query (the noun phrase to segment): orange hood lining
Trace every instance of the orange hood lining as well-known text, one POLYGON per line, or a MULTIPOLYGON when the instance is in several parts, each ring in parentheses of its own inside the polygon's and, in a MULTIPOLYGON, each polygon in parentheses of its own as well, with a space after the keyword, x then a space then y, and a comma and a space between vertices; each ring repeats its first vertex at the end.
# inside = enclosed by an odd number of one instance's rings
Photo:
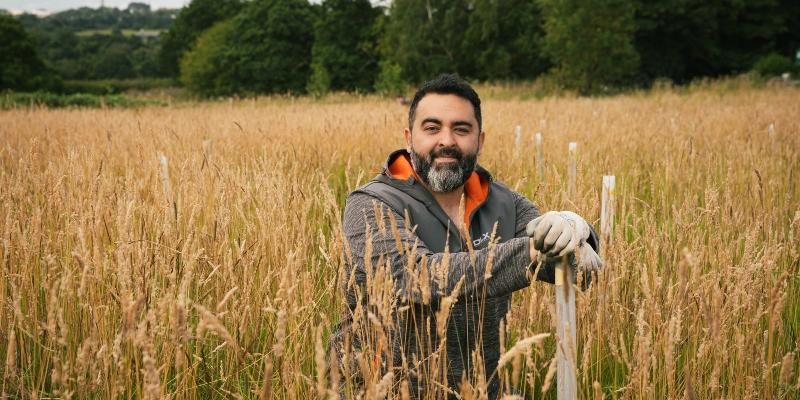
MULTIPOLYGON (((465 201, 464 224, 468 232, 470 224, 470 217, 473 211, 485 201, 488 196, 490 182, 486 179, 484 179, 474 170, 464 184, 465 201)), ((406 180, 413 176, 416 180, 421 182, 421 180, 414 170, 407 154, 402 154, 389 162, 388 171, 392 178, 397 179, 406 180)))

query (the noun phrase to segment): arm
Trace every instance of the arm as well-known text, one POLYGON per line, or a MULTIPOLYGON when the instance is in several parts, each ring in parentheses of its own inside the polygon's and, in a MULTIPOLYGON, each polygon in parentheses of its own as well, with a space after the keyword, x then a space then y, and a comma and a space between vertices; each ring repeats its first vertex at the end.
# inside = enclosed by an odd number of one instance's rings
MULTIPOLYGON (((460 294, 465 295, 485 292, 489 296, 504 295, 528 286, 530 282, 531 263, 528 237, 514 238, 486 249, 471 252, 433 253, 413 232, 413 227, 407 226, 403 217, 375 198, 364 193, 355 193, 349 197, 345 208, 343 227, 346 241, 349 246, 348 259, 355 281, 363 283, 367 281, 367 269, 364 265, 370 265, 373 272, 378 265, 388 265, 401 301, 419 303, 437 302, 441 297, 450 295, 461 281, 460 294)), ((353 278, 345 277, 351 283, 353 278)))

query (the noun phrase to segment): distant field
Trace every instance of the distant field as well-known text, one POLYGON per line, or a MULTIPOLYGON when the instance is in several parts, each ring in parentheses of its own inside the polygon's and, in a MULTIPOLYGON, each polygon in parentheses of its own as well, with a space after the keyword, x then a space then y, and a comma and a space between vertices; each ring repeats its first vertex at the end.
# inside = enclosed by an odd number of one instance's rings
MULTIPOLYGON (((151 29, 122 29, 121 32, 123 35, 129 37, 141 32, 147 35, 154 35, 156 36, 165 32, 167 30, 151 29)), ((113 31, 110 29, 94 29, 92 30, 86 30, 80 31, 75 34, 78 36, 106 35, 111 35, 113 31)))
MULTIPOLYGON (((24 108, 0 112, 0 352, 2 392, 11 398, 322 398, 337 398, 324 344, 342 305, 336 282, 342 262, 341 212, 347 192, 374 176, 390 151, 401 147, 407 108, 376 97, 348 97, 320 103, 309 99, 275 98, 134 109, 49 110, 24 108)), ((500 180, 530 197, 543 210, 572 209, 598 224, 601 175, 616 175, 616 231, 603 251, 608 268, 592 289, 578 296, 579 387, 581 399, 797 399, 800 392, 800 89, 784 87, 709 88, 677 93, 669 89, 609 98, 486 99, 483 114, 488 136, 480 162, 500 180), (567 143, 578 142, 577 199, 565 200, 567 143), (532 137, 537 130, 544 133, 546 180, 537 179, 532 137), (514 151, 514 126, 522 125, 521 149, 514 151)), ((555 351, 553 337, 515 357, 499 375, 507 392, 555 399, 555 388, 547 376, 555 351)), ((521 338, 553 332, 553 287, 539 283, 514 295, 506 349, 521 338)), ((388 389, 388 398, 402 398, 403 368, 392 375, 371 375, 369 397, 378 398, 379 389, 388 389)), ((374 315, 363 320, 379 336, 392 330, 374 315)), ((481 376, 467 378, 480 391, 481 376)))

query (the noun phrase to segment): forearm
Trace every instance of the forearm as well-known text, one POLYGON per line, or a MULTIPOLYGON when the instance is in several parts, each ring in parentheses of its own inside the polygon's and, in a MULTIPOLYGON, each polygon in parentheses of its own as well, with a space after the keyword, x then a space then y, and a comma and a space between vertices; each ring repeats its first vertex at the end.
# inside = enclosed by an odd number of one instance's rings
POLYGON ((514 238, 508 241, 491 245, 487 248, 472 252, 442 253, 427 253, 429 264, 440 265, 446 273, 444 282, 437 282, 433 289, 444 295, 451 294, 458 282, 463 279, 461 294, 466 295, 480 295, 497 296, 504 295, 528 286, 534 270, 530 256, 529 240, 525 238, 514 238))
POLYGON ((389 267, 395 288, 399 291, 403 301, 426 303, 451 294, 458 285, 460 295, 484 294, 491 296, 503 295, 527 286, 530 282, 531 263, 529 242, 527 238, 517 238, 472 252, 434 253, 412 232, 400 215, 368 195, 354 195, 349 198, 344 217, 344 233, 349 246, 349 265, 364 276, 379 267, 389 267))

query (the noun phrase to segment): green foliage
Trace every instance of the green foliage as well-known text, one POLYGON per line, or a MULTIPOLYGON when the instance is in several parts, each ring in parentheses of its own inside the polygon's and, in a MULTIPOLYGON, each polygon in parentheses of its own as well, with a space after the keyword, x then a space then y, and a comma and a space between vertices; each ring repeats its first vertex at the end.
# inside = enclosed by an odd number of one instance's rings
POLYGON ((473 70, 469 71, 468 76, 483 80, 495 79, 534 79, 549 68, 549 63, 542 54, 541 44, 543 35, 541 11, 535 0, 497 0, 476 2, 469 18, 469 27, 466 33, 467 42, 465 49, 476 56, 473 70))
POLYGON ((639 63, 639 57, 633 45, 634 23, 634 3, 630 0, 539 0, 545 17, 544 31, 545 29, 544 48, 555 65, 552 76, 560 86, 586 94, 601 93, 628 84, 636 74, 639 63))
POLYGON ((543 33, 541 12, 534 0, 504 0, 473 2, 462 0, 398 0, 393 2, 384 30, 381 45, 383 59, 388 62, 381 71, 384 81, 387 73, 397 71, 390 67, 398 66, 402 72, 402 79, 408 82, 419 83, 444 72, 455 72, 467 78, 486 80, 533 79, 546 70, 550 63, 542 56, 541 42, 543 33))
MULTIPOLYGON (((69 81, 103 80, 122 81, 162 77, 179 78, 195 93, 205 96, 256 93, 310 92, 318 96, 329 91, 376 91, 393 95, 444 72, 455 72, 468 79, 499 83, 522 82, 538 79, 536 94, 565 90, 581 93, 609 93, 628 86, 648 86, 663 79, 682 85, 699 79, 743 73, 751 69, 771 75, 783 62, 777 55, 793 57, 800 47, 800 2, 793 0, 583 0, 393 0, 387 11, 370 0, 319 0, 312 7, 307 0, 193 0, 181 10, 153 10, 144 2, 133 2, 126 9, 85 7, 41 17, 25 14, 0 20, 1 86, 33 90, 40 88, 60 90, 60 77, 69 81), (209 30, 225 20, 227 25, 209 34, 209 30), (26 29, 9 23, 15 19, 26 29), (197 38, 207 35, 202 45, 197 38)), ((93 93, 105 93, 100 88, 90 87, 93 93)))
POLYGON ((95 8, 83 7, 58 12, 41 18, 30 14, 23 14, 18 19, 29 29, 40 29, 44 30, 67 29, 73 31, 108 29, 168 29, 179 11, 175 9, 165 9, 151 10, 149 4, 133 2, 125 9, 106 7, 95 8))
POLYGON ((331 88, 331 78, 329 73, 325 66, 321 65, 320 63, 312 62, 311 68, 312 72, 307 85, 307 92, 315 96, 320 96, 328 93, 331 88))
POLYGON ((65 79, 72 80, 101 79, 125 79, 155 77, 161 75, 158 57, 159 53, 159 42, 158 33, 169 28, 178 10, 163 9, 152 11, 147 4, 134 2, 129 5, 127 9, 105 8, 94 9, 86 7, 60 12, 42 18, 28 14, 24 14, 16 17, 29 31, 44 62, 65 79))
POLYGON ((798 20, 800 16, 800 3, 793 0, 757 0, 732 2, 696 0, 663 0, 649 1, 639 0, 636 13, 636 48, 641 57, 642 78, 648 82, 661 77, 680 83, 685 83, 698 77, 713 77, 744 72, 759 58, 775 50, 780 45, 788 55, 790 48, 800 44, 798 20))
POLYGON ((159 57, 160 64, 162 73, 166 76, 177 77, 179 73, 180 58, 190 49, 201 34, 216 23, 234 16, 243 8, 240 0, 192 0, 189 5, 182 9, 167 33, 163 35, 159 57))
POLYGON ((381 10, 372 6, 369 0, 326 0, 321 3, 314 31, 314 41, 312 49, 312 74, 308 89, 320 90, 369 91, 372 87, 378 71, 378 56, 377 52, 378 34, 375 26, 381 10))
POLYGON ((0 54, 4 55, 0 59, 0 89, 25 90, 49 89, 57 85, 57 79, 45 65, 36 52, 33 42, 21 23, 10 16, 0 14, 0 54))
POLYGON ((636 11, 637 30, 635 36, 635 45, 640 56, 643 79, 652 81, 658 78, 667 78, 678 83, 689 81, 694 74, 693 70, 706 69, 704 58, 712 53, 715 18, 714 6, 702 0, 665 0, 647 1, 641 0, 636 11))
MULTIPOLYGON (((92 67, 94 68, 94 76, 98 78, 106 78, 119 79, 132 76, 134 69, 131 61, 129 57, 133 47, 120 40, 115 40, 105 45, 103 51, 99 52, 92 67)), ((114 35, 117 39, 122 38, 121 32, 114 35)))
POLYGON ((44 92, 36 92, 30 93, 20 92, 18 93, 8 93, 0 96, 0 109, 7 109, 33 106, 38 107, 61 108, 88 108, 109 107, 118 108, 141 107, 151 105, 164 105, 164 103, 153 99, 148 99, 134 98, 122 95, 111 95, 101 96, 90 94, 71 94, 67 95, 44 92))
POLYGON ((229 78, 225 75, 230 73, 233 66, 229 64, 226 52, 228 44, 235 39, 231 21, 224 21, 216 24, 201 35, 193 48, 184 55, 181 61, 181 82, 192 92, 204 96, 211 96, 225 94, 230 92, 229 78))
POLYGON ((752 67, 752 71, 762 77, 768 77, 779 76, 785 73, 791 73, 796 74, 799 68, 788 58, 776 53, 772 53, 759 59, 752 67))
POLYGON ((160 75, 160 67, 158 61, 158 49, 154 46, 142 46, 133 50, 128 56, 132 69, 132 74, 131 76, 139 78, 148 77, 155 77, 160 75))
POLYGON ((181 80, 191 92, 203 96, 214 96, 234 94, 271 93, 300 93, 305 91, 310 74, 311 48, 313 37, 311 22, 311 7, 306 0, 256 0, 230 21, 219 24, 201 36, 194 48, 187 54, 181 64, 181 80))
POLYGON ((158 43, 156 38, 141 38, 134 35, 125 35, 118 29, 111 30, 106 33, 102 30, 92 34, 80 35, 70 28, 59 28, 52 30, 45 30, 40 26, 31 29, 37 45, 37 49, 46 63, 59 73, 64 79, 73 80, 100 79, 124 79, 154 77, 160 76, 158 62, 158 43))
POLYGON ((402 67, 396 64, 386 60, 380 62, 379 68, 380 70, 378 77, 375 84, 375 90, 382 95, 403 95, 407 87, 403 77, 402 67))
POLYGON ((420 83, 438 75, 447 72, 470 76, 470 72, 474 70, 475 50, 466 48, 464 32, 469 25, 469 11, 473 2, 465 0, 395 0, 392 4, 381 45, 381 51, 384 60, 401 68, 404 80, 414 83, 420 83))
POLYGON ((70 94, 81 93, 99 95, 118 94, 130 91, 147 91, 159 89, 165 89, 174 86, 172 79, 162 78, 142 78, 138 79, 132 79, 116 80, 112 79, 102 80, 67 80, 63 82, 61 93, 70 94))
POLYGON ((719 7, 718 38, 719 47, 718 58, 714 59, 716 70, 707 75, 715 76, 730 72, 737 73, 746 72, 756 61, 759 57, 775 50, 775 37, 784 29, 785 11, 780 7, 779 0, 749 0, 747 1, 729 2, 726 7, 719 7))
POLYGON ((206 95, 248 94, 259 93, 301 93, 305 91, 307 82, 310 75, 311 49, 313 40, 311 6, 304 0, 256 0, 250 4, 230 22, 230 35, 220 33, 218 39, 225 45, 219 46, 214 45, 204 58, 194 58, 197 63, 205 62, 211 65, 209 73, 213 72, 213 80, 208 82, 209 90, 199 90, 197 85, 189 88, 196 93, 206 95), (225 47, 217 51, 213 50, 218 47, 225 47))
POLYGON ((800 2, 795 0, 779 0, 779 7, 783 20, 782 29, 775 38, 775 50, 783 54, 795 57, 796 52, 800 50, 800 2))

